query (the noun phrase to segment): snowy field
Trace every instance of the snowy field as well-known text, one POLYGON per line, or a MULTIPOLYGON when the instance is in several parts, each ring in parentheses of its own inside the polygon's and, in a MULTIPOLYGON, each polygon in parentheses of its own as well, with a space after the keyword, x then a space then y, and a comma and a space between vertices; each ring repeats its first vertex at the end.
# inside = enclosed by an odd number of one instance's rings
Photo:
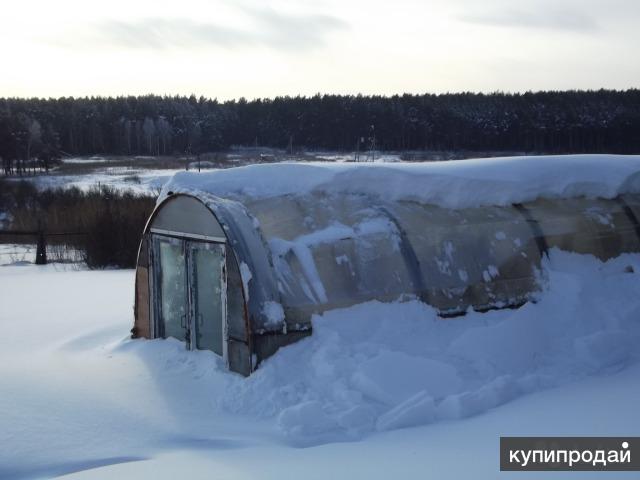
MULTIPOLYGON (((211 352, 187 352, 177 340, 128 340, 132 321, 133 271, 85 271, 77 267, 15 265, 0 268, 0 478, 49 478, 62 475, 75 479, 118 478, 272 478, 277 479, 394 478, 575 478, 577 474, 499 473, 499 436, 504 435, 639 435, 640 423, 640 255, 625 255, 607 262, 554 250, 545 264, 549 280, 537 303, 513 310, 472 313, 456 319, 439 319, 431 308, 415 301, 388 304, 368 303, 314 317, 314 335, 275 354, 248 380, 228 372, 211 352)), ((580 478, 638 478, 638 472, 609 473, 580 473, 580 478)))
POLYGON ((6 244, 0 244, 0 267, 11 265, 28 265, 35 262, 36 254, 36 245, 6 244))
MULTIPOLYGON (((106 157, 100 156, 66 158, 48 174, 39 173, 32 176, 28 175, 19 179, 33 182, 39 189, 76 187, 86 189, 98 186, 107 186, 122 190, 127 190, 137 193, 158 193, 162 187, 175 173, 184 171, 187 166, 189 171, 196 172, 200 169, 206 171, 245 165, 265 161, 269 163, 295 159, 300 162, 309 162, 314 161, 344 163, 353 161, 354 153, 322 152, 305 152, 299 155, 292 156, 281 150, 267 149, 236 148, 225 154, 220 154, 218 161, 188 159, 184 157, 159 157, 137 156, 106 157)), ((400 162, 400 154, 379 152, 371 153, 363 152, 360 157, 362 161, 389 162, 400 162)))
POLYGON ((12 178, 31 182, 40 189, 77 187, 81 189, 106 186, 142 194, 157 194, 178 173, 174 184, 179 186, 186 181, 196 186, 215 190, 222 195, 241 194, 251 198, 314 191, 333 193, 349 191, 361 193, 378 194, 382 191, 387 199, 414 199, 447 207, 459 208, 479 204, 503 205, 517 201, 526 201, 541 196, 551 198, 586 195, 592 197, 611 198, 621 193, 640 193, 640 155, 562 155, 477 158, 453 161, 403 162, 398 154, 379 153, 373 162, 352 162, 352 153, 341 154, 333 152, 309 152, 300 157, 293 156, 271 161, 251 163, 245 152, 241 154, 227 154, 223 163, 200 161, 202 173, 217 172, 215 177, 205 175, 198 181, 198 161, 189 161, 189 172, 185 171, 183 159, 155 159, 151 157, 119 157, 114 159, 99 157, 65 159, 62 166, 47 174, 12 178), (292 176, 299 181, 291 182, 292 176), (606 161, 607 168, 601 168, 606 161))
POLYGON ((148 193, 159 192, 163 185, 176 173, 183 170, 169 169, 146 169, 131 167, 106 167, 96 168, 92 173, 78 174, 72 174, 38 175, 34 177, 24 177, 24 180, 33 182, 35 186, 41 189, 57 188, 61 187, 66 188, 76 187, 84 190, 100 186, 106 186, 122 190, 127 190, 137 193, 148 193))

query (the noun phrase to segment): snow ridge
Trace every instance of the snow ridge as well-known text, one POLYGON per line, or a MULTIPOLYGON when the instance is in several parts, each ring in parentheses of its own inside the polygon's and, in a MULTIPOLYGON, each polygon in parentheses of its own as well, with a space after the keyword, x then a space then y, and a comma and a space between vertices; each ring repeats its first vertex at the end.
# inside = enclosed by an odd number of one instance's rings
POLYGON ((202 173, 181 172, 175 175, 164 187, 159 202, 171 191, 207 192, 220 197, 235 199, 256 199, 287 195, 302 195, 314 193, 331 194, 343 193, 366 194, 389 201, 400 200, 413 200, 450 208, 463 208, 484 205, 503 205, 530 201, 540 198, 556 198, 585 196, 595 198, 613 198, 622 193, 640 193, 640 155, 565 155, 561 156, 536 156, 491 158, 441 162, 353 164, 319 162, 263 164, 202 173))

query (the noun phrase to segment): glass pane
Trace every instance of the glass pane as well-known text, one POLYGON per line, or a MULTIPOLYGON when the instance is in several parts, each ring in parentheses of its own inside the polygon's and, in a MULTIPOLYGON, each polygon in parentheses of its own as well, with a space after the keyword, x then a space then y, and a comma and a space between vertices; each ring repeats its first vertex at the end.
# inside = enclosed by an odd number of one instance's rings
POLYGON ((223 355, 223 312, 222 295, 223 281, 222 277, 224 257, 222 246, 211 244, 194 244, 192 246, 193 281, 192 290, 194 295, 195 317, 196 348, 212 350, 219 355, 223 355))
POLYGON ((164 337, 173 337, 185 342, 186 336, 186 315, 187 311, 186 300, 186 265, 183 247, 180 242, 172 243, 165 241, 159 241, 161 280, 161 319, 164 337))

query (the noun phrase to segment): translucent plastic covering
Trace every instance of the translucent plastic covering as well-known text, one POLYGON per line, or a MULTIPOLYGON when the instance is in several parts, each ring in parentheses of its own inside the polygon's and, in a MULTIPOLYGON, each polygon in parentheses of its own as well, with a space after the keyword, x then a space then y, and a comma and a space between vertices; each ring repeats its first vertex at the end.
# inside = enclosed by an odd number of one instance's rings
MULTIPOLYGON (((625 194, 609 200, 591 198, 541 199, 521 204, 453 209, 409 199, 385 200, 371 195, 317 191, 290 193, 262 198, 236 196, 226 199, 192 189, 176 190, 159 204, 155 214, 167 231, 184 229, 224 236, 227 252, 229 324, 227 338, 231 369, 247 373, 262 359, 273 353, 278 347, 309 334, 312 314, 371 300, 391 301, 417 297, 436 308, 443 315, 464 314, 469 308, 480 310, 518 306, 532 299, 542 287, 541 262, 548 249, 554 247, 607 259, 628 252, 640 252, 640 194, 625 194), (187 225, 184 217, 172 223, 171 218, 179 218, 177 206, 189 210, 197 202, 199 215, 189 214, 190 221, 211 222, 207 227, 187 225), (174 212, 163 213, 163 207, 172 204, 174 212), (207 215, 202 215, 202 206, 206 207, 207 215)), ((160 223, 151 221, 150 230, 160 223)))
POLYGON ((632 208, 638 208, 637 196, 621 196, 614 200, 583 199, 540 200, 531 204, 527 207, 533 217, 537 219, 548 247, 557 247, 561 249, 578 253, 592 254, 603 261, 616 256, 623 252, 634 252, 640 249, 639 238, 637 232, 638 222, 632 208))
POLYGON ((640 209, 637 195, 628 195, 611 200, 578 198, 574 199, 539 200, 521 205, 452 209, 405 200, 386 202, 366 195, 317 193, 290 194, 241 202, 221 199, 204 193, 199 197, 212 211, 222 226, 236 255, 241 276, 247 290, 250 323, 253 332, 308 329, 311 314, 372 299, 391 301, 408 295, 418 297, 437 308, 443 314, 460 314, 471 308, 479 310, 521 305, 540 289, 540 262, 547 249, 556 247, 580 253, 590 253, 604 259, 629 251, 640 250, 635 210, 640 209), (279 302, 285 311, 284 318, 271 318, 266 305, 279 302))
POLYGON ((491 207, 455 210, 403 201, 388 204, 372 201, 367 196, 345 195, 333 196, 309 195, 303 197, 285 196, 247 203, 248 210, 258 219, 262 233, 267 240, 273 257, 283 303, 297 314, 298 321, 314 311, 352 304, 371 299, 394 300, 403 295, 412 294, 437 307, 443 313, 462 313, 469 307, 489 308, 523 303, 535 291, 541 255, 532 227, 517 208, 491 207))

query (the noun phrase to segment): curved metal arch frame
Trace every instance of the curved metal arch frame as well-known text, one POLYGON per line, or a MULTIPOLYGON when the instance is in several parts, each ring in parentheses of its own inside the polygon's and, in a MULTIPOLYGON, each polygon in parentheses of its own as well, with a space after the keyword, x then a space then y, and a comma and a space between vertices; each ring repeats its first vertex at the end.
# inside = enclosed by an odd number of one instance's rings
MULTIPOLYGON (((150 258, 152 245, 148 238, 150 234, 156 233, 177 238, 204 240, 219 242, 224 242, 228 249, 227 259, 233 261, 243 284, 246 284, 240 265, 242 261, 252 263, 251 259, 244 256, 240 256, 237 249, 238 241, 232 234, 234 229, 230 226, 228 218, 234 218, 230 216, 225 216, 225 220, 221 219, 217 210, 211 207, 211 199, 205 200, 198 196, 180 192, 173 192, 159 203, 155 207, 148 219, 143 230, 143 238, 138 248, 137 265, 140 265, 140 259, 143 254, 147 255, 148 271, 148 287, 149 313, 149 331, 151 339, 157 336, 154 326, 155 307, 152 293, 154 289, 152 271, 154 267, 152 259, 150 258), (182 232, 154 229, 152 226, 158 214, 166 204, 178 195, 190 198, 202 204, 212 216, 212 220, 216 221, 222 228, 225 238, 207 236, 182 232), (143 248, 147 248, 149 252, 143 252, 143 248)), ((253 326, 250 320, 252 312, 251 305, 247 300, 246 292, 242 289, 241 293, 244 307, 243 312, 246 335, 245 340, 250 356, 253 352, 253 326)), ((134 311, 137 320, 139 306, 137 293, 140 286, 136 275, 136 291, 134 311)), ((132 337, 138 337, 135 325, 132 331, 132 337)), ((227 343, 232 339, 227 337, 223 339, 227 343)), ((252 370, 256 365, 252 365, 252 370)))
MULTIPOLYGON (((270 355, 280 346, 291 343, 310 333, 310 323, 299 331, 289 326, 285 317, 282 329, 264 330, 264 315, 261 308, 264 301, 272 300, 281 303, 287 312, 287 305, 282 304, 282 295, 278 287, 277 278, 273 255, 262 228, 256 223, 250 207, 240 202, 220 198, 205 192, 176 191, 171 193, 157 205, 146 224, 144 232, 146 234, 153 230, 151 226, 159 211, 168 201, 178 195, 190 197, 204 205, 223 230, 228 247, 233 253, 233 259, 244 285, 249 284, 248 292, 242 291, 242 297, 244 301, 244 314, 249 352, 258 358, 257 362, 252 363, 252 370, 256 367, 256 363, 270 355), (246 263, 250 268, 253 278, 253 282, 245 282, 240 263, 246 263)), ((391 207, 383 203, 371 207, 396 227, 399 238, 400 254, 406 273, 414 288, 420 295, 421 300, 429 303, 428 293, 429 289, 421 267, 420 259, 410 237, 411 230, 407 231, 391 207)), ((540 260, 548 256, 549 246, 546 235, 540 222, 528 204, 515 203, 504 207, 511 209, 515 218, 520 217, 524 222, 536 244, 530 244, 532 255, 538 249, 540 260)), ((617 203, 635 230, 635 234, 640 242, 640 224, 634 210, 629 205, 624 198, 617 197, 609 200, 617 203)), ((527 301, 523 301, 517 304, 505 304, 496 308, 516 308, 527 301)), ((442 311, 441 316, 455 316, 465 312, 454 312, 450 315, 442 311)), ((140 259, 143 241, 137 253, 140 259)), ((480 311, 494 308, 490 306, 480 311)))

